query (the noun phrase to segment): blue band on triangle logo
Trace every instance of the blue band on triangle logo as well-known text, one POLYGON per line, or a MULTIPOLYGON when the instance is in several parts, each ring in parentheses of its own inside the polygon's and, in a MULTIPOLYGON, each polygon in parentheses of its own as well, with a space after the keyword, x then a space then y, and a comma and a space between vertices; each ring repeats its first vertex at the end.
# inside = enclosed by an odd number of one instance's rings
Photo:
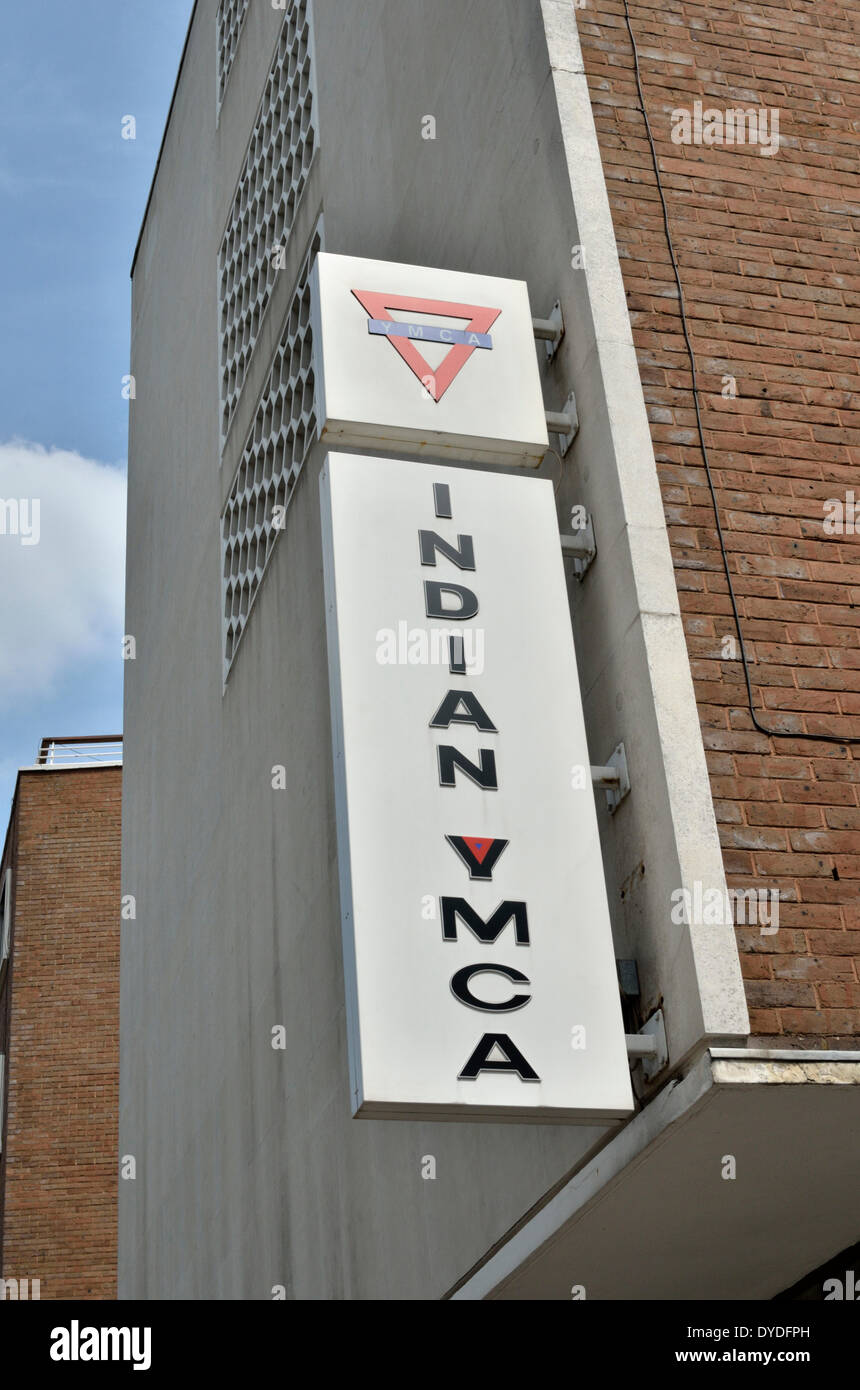
POLYGON ((386 320, 371 318, 368 322, 368 333, 394 337, 416 339, 449 345, 458 345, 488 349, 492 349, 493 345, 491 335, 484 333, 479 333, 425 324, 386 320))

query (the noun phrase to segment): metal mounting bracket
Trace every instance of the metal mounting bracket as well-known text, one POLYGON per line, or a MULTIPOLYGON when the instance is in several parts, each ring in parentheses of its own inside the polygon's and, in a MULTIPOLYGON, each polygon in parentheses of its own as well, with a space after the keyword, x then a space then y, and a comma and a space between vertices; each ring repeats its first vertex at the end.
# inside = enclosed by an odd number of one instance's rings
POLYGON ((535 338, 545 341, 547 359, 552 360, 557 350, 565 331, 562 311, 560 301, 556 300, 548 319, 533 318, 533 330, 535 338))
POLYGON ((607 766, 592 766, 591 771, 593 785, 606 789, 607 803, 610 814, 614 814, 620 803, 630 791, 630 782, 625 749, 623 742, 614 749, 607 766))
POLYGON ((547 427, 549 431, 558 435, 560 443, 560 452, 562 456, 566 455, 573 443, 579 429, 579 422, 575 394, 571 391, 561 412, 546 411, 545 415, 547 427))
POLYGON ((658 1009, 643 1026, 639 1033, 625 1035, 628 1057, 641 1059, 645 1079, 651 1080, 663 1070, 668 1062, 668 1051, 663 1011, 658 1009))
POLYGON ((568 534, 562 533, 560 539, 563 554, 572 558, 576 578, 581 581, 595 558, 597 553, 592 517, 588 514, 584 525, 574 533, 568 534))

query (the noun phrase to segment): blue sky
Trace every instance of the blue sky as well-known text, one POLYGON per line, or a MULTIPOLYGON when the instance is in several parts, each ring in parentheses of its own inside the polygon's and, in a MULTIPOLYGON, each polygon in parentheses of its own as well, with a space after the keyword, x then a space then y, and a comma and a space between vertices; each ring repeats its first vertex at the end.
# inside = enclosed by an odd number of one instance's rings
POLYGON ((128 405, 121 394, 129 356, 130 268, 192 6, 192 0, 78 0, 78 4, 44 1, 5 7, 0 74, 0 501, 0 643, 0 842, 19 765, 32 762, 42 735, 121 732, 125 473, 128 405), (123 117, 134 115, 136 139, 122 139, 123 117))

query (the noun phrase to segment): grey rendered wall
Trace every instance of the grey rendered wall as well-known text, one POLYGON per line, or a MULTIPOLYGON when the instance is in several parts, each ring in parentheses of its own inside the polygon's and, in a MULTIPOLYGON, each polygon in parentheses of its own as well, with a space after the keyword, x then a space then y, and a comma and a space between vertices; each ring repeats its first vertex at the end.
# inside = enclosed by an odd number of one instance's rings
POLYGON ((603 763, 623 739, 635 791, 612 819, 601 805, 603 846, 618 954, 639 959, 645 1016, 662 1005, 673 1064, 680 1064, 710 1038, 745 1036, 748 1019, 732 925, 689 930, 670 921, 671 893, 696 881, 725 893, 724 874, 650 435, 571 0, 387 0, 361 6, 369 26, 355 35, 350 0, 317 0, 327 250, 527 279, 534 315, 545 316, 560 297, 568 333, 545 379, 546 408, 560 411, 571 388, 576 392, 582 428, 561 470, 554 461, 561 530, 569 530, 570 506, 583 502, 594 515, 601 556, 582 586, 571 582, 575 637, 593 761, 603 763), (424 114, 436 117, 436 140, 420 138, 424 114), (584 247, 584 269, 572 267, 578 247, 584 247))
MULTIPOLYGON (((709 846, 712 825, 695 789, 673 787, 661 750, 674 708, 656 708, 650 689, 666 660, 688 726, 686 669, 659 547, 653 591, 632 563, 631 496, 619 480, 618 434, 602 379, 608 363, 584 277, 570 270, 570 246, 581 240, 572 209, 570 161, 559 120, 566 76, 550 68, 541 4, 536 0, 320 0, 314 4, 320 145, 220 467, 215 256, 282 14, 252 0, 216 129, 214 0, 199 0, 133 278, 133 370, 138 388, 131 417, 126 628, 138 647, 126 669, 123 892, 136 897, 136 919, 122 925, 120 1151, 137 1159, 136 1179, 120 1183, 120 1297, 269 1298, 274 1284, 298 1298, 438 1298, 601 1139, 596 1129, 352 1121, 349 1112, 317 482, 320 448, 307 461, 227 685, 222 691, 219 518, 308 237, 324 204, 327 250, 527 278, 536 314, 562 295, 571 332, 547 385, 547 406, 559 409, 571 380, 580 394, 583 427, 559 502, 588 501, 607 544, 578 598, 576 630, 595 760, 626 738, 635 790, 606 834, 605 853, 620 948, 672 966, 668 1012, 678 1058, 717 1021, 724 1035, 744 1030, 734 1002, 722 1014, 707 1001, 707 973, 688 940, 660 943, 669 889, 683 883, 680 842, 709 846), (620 913, 619 885, 645 856, 647 892, 634 920, 620 913), (692 820, 680 824, 679 791, 694 798, 692 820), (420 139, 424 114, 437 116, 437 140, 420 139), (285 764, 287 791, 271 790, 274 764, 285 764), (423 1155, 436 1157, 436 1181, 420 1178, 423 1155), (286 1026, 287 1050, 272 1050, 271 1029, 286 1026), (654 592, 657 629, 646 632, 654 592)), ((645 524, 660 531, 651 496, 645 524)))

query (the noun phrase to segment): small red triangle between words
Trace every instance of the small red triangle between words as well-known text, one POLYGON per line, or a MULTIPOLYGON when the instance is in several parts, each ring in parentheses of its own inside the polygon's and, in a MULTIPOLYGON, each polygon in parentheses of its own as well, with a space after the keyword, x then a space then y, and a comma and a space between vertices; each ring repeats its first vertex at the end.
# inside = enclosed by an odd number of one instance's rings
POLYGON ((462 836, 464 842, 469 848, 474 857, 479 864, 482 864, 493 844, 494 840, 490 838, 479 838, 462 836))

